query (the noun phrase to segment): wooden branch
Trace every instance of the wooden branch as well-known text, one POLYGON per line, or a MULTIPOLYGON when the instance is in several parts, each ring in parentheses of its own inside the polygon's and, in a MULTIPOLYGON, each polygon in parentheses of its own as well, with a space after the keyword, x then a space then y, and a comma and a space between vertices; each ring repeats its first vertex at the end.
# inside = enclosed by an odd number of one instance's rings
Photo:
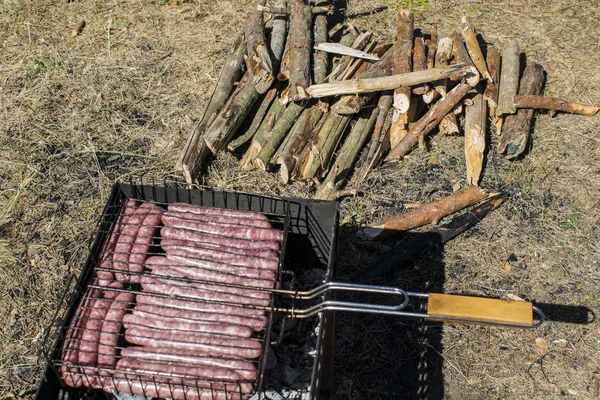
POLYGON ((289 31, 286 40, 284 49, 280 63, 279 69, 279 73, 277 75, 277 80, 281 82, 287 81, 289 80, 290 70, 289 71, 290 65, 290 47, 289 49, 290 41, 289 31))
POLYGON ((504 114, 513 114, 516 112, 516 108, 514 107, 513 98, 517 93, 519 85, 520 59, 519 61, 520 53, 518 44, 516 40, 511 40, 502 52, 501 71, 499 88, 498 103, 496 110, 496 116, 501 116, 504 114))
MULTIPOLYGON (((440 39, 437 45, 437 49, 435 59, 435 67, 437 68, 444 67, 450 65, 450 61, 452 57, 452 51, 453 43, 451 38, 447 37, 440 39)), ((437 92, 443 97, 447 94, 447 78, 439 81, 434 82, 434 86, 437 92)))
MULTIPOLYGON (((273 18, 273 26, 270 39, 270 48, 274 72, 278 71, 280 66, 285 46, 287 34, 287 19, 286 15, 280 14, 275 14, 273 18)), ((287 7, 287 0, 277 0, 275 3, 275 7, 283 8, 287 7)))
POLYGON ((450 66, 403 74, 387 76, 377 78, 355 79, 348 81, 337 82, 314 85, 310 86, 307 91, 311 97, 316 98, 339 95, 352 94, 357 94, 390 90, 400 87, 406 87, 446 78, 450 78, 457 79, 471 72, 471 68, 460 64, 450 66))
POLYGON ((432 25, 430 36, 425 42, 427 49, 427 69, 431 69, 435 67, 435 59, 437 48, 438 36, 437 27, 436 25, 432 25))
POLYGON ((375 61, 379 60, 379 58, 368 53, 358 50, 354 49, 351 47, 345 46, 338 43, 320 43, 314 47, 315 50, 319 50, 324 52, 336 54, 341 55, 346 55, 355 58, 360 58, 368 60, 375 61))
MULTIPOLYGON (((391 56, 392 69, 394 74, 404 74, 412 72, 412 52, 414 33, 414 18, 411 10, 404 9, 397 13, 397 26, 396 35, 391 56)), ((404 113, 409 110, 410 102, 410 88, 406 85, 395 87, 394 94, 393 107, 395 116, 404 113)))
POLYGON ((462 35, 469 55, 472 61, 483 78, 489 81, 494 81, 490 74, 488 70, 487 66, 477 39, 477 36, 473 27, 468 21, 466 17, 463 17, 462 20, 463 26, 462 31, 462 35))
MULTIPOLYGON (((315 83, 320 83, 324 81, 328 74, 330 57, 326 52, 320 51, 315 51, 313 54, 313 79, 315 83)), ((314 42, 317 47, 327 42, 328 38, 327 23, 327 16, 323 15, 319 15, 315 17, 314 42)))
POLYGON ((486 86, 484 94, 484 98, 488 103, 490 110, 490 115, 495 115, 498 99, 498 92, 500 76, 500 53, 497 47, 493 46, 488 46, 487 53, 487 64, 491 79, 486 82, 486 86))
POLYGON ((286 134, 288 133, 306 106, 306 103, 291 103, 286 109, 271 131, 265 137, 265 142, 259 153, 253 163, 259 168, 266 170, 271 159, 284 139, 286 134))
MULTIPOLYGON (((274 80, 273 73, 273 67, 269 50, 266 44, 263 15, 260 11, 251 11, 244 24, 244 30, 248 57, 247 61, 249 66, 249 70, 253 75, 253 81, 257 91, 260 94, 265 93, 270 87, 274 80)), ((264 4, 266 0, 259 0, 259 4, 264 4)))
POLYGON ((471 68, 470 74, 466 78, 466 82, 475 87, 478 83, 480 78, 479 72, 473 63, 466 49, 460 34, 454 31, 449 35, 452 40, 452 52, 454 59, 456 63, 465 65, 471 68))
MULTIPOLYGON (((354 58, 350 56, 343 56, 334 67, 332 71, 328 77, 328 81, 331 82, 342 80, 342 78, 348 68, 353 62, 354 58)), ((369 32, 363 32, 355 39, 353 39, 351 47, 357 50, 364 50, 371 40, 373 34, 369 32)), ((346 34, 342 39, 342 43, 347 39, 352 38, 352 34, 346 34)), ((341 43, 343 45, 347 44, 341 43)))
POLYGON ((381 150, 381 137, 384 129, 387 116, 392 105, 393 98, 392 91, 382 93, 378 101, 378 105, 379 111, 373 134, 369 145, 369 149, 365 163, 368 165, 364 176, 366 176, 373 166, 373 161, 377 155, 380 148, 381 150))
POLYGON ((447 242, 467 231, 476 225, 490 213, 499 207, 508 199, 508 195, 504 193, 497 196, 492 197, 469 211, 453 218, 449 223, 438 226, 425 233, 415 233, 412 237, 407 240, 402 242, 396 247, 384 255, 378 260, 354 276, 351 282, 362 283, 384 276, 388 272, 401 267, 406 263, 414 263, 415 258, 421 254, 430 254, 437 249, 440 248, 447 242))
POLYGON ((392 124, 390 128, 389 135, 390 148, 394 148, 406 135, 408 132, 408 128, 410 123, 414 122, 419 109, 420 104, 420 98, 415 98, 417 99, 411 100, 409 109, 404 113, 398 115, 394 121, 394 116, 392 116, 392 124))
POLYGON ((409 127, 408 134, 402 140, 390 153, 384 161, 400 160, 419 142, 419 138, 426 135, 437 126, 446 114, 452 110, 452 108, 473 88, 467 83, 460 83, 445 96, 438 101, 424 116, 413 125, 409 127))
POLYGON ((598 111, 600 107, 573 102, 563 99, 550 97, 531 95, 518 95, 514 97, 514 104, 517 109, 525 108, 528 109, 542 109, 549 110, 553 113, 557 111, 588 116, 594 116, 598 111))
MULTIPOLYGON (((363 59, 357 58, 352 61, 351 63, 342 74, 338 80, 346 80, 350 79, 355 76, 359 76, 365 72, 372 64, 363 59)), ((372 54, 378 57, 381 56, 389 49, 390 45, 384 44, 377 44, 376 40, 371 40, 363 50, 369 54, 372 54)))
MULTIPOLYGON (((498 153, 506 153, 507 159, 513 159, 519 156, 525 151, 530 134, 531 124, 533 117, 534 109, 519 109, 515 115, 507 115, 505 119, 498 145, 498 153)), ((519 95, 523 96, 540 94, 544 83, 544 70, 541 65, 532 62, 527 64, 519 85, 519 95)))
POLYGON ((297 101, 302 100, 308 97, 306 90, 311 84, 311 74, 312 70, 311 66, 312 28, 312 15, 310 7, 304 4, 303 0, 291 0, 290 33, 290 70, 289 85, 282 94, 281 101, 285 104, 291 101, 297 101))
MULTIPOLYGON (((414 41, 413 60, 413 71, 420 71, 428 69, 427 66, 427 56, 425 44, 423 37, 415 37, 414 41)), ((412 93, 418 95, 422 95, 426 93, 429 89, 429 84, 422 84, 412 88, 412 93)))
POLYGON ((473 205, 483 200, 488 196, 487 192, 476 186, 471 186, 466 189, 454 193, 441 199, 425 205, 411 211, 380 222, 364 229, 359 233, 362 239, 370 240, 381 239, 389 235, 420 227, 429 224, 435 224, 443 218, 469 206, 473 205))
POLYGON ((250 126, 244 134, 233 140, 226 146, 231 153, 235 151, 241 146, 242 146, 250 140, 258 130, 262 123, 274 99, 276 99, 279 87, 275 87, 270 89, 264 97, 258 109, 253 116, 250 126))
MULTIPOLYGON (((484 154, 486 146, 486 139, 487 105, 482 94, 477 94, 473 99, 473 105, 466 107, 465 120, 465 146, 466 172, 467 182, 471 185, 478 186, 483 165, 484 154)), ((447 115, 453 115, 452 113, 447 115)))
POLYGON ((315 195, 315 199, 328 200, 332 200, 336 199, 338 190, 345 180, 351 171, 355 161, 374 127, 379 113, 379 108, 374 107, 364 109, 345 140, 332 167, 323 182, 318 188, 315 195))
POLYGON ((440 122, 439 126, 439 130, 440 134, 445 135, 450 135, 459 133, 460 131, 456 115, 452 112, 449 112, 440 122))

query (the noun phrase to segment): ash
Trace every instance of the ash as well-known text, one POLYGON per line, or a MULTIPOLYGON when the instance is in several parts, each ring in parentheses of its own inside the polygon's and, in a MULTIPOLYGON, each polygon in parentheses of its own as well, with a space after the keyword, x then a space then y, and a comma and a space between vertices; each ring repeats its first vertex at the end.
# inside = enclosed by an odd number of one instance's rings
MULTIPOLYGON (((250 400, 267 399, 271 400, 292 399, 309 400, 310 385, 316 354, 316 347, 318 335, 321 324, 321 317, 317 316, 305 319, 294 319, 275 314, 274 318, 269 351, 265 375, 264 391, 253 396, 250 400)), ((295 282, 290 282, 290 286, 302 290, 309 290, 325 282, 327 273, 322 269, 307 269, 296 273, 295 282)), ((297 308, 306 308, 323 300, 316 299, 312 302, 304 301, 297 303, 297 308)))

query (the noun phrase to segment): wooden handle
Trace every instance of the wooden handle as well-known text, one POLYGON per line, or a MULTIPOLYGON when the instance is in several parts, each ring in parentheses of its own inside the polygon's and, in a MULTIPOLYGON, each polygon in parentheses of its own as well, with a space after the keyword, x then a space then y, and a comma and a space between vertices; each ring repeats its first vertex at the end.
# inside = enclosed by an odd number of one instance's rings
POLYGON ((430 294, 428 300, 428 310, 427 314, 434 320, 450 322, 476 323, 479 324, 500 324, 517 325, 525 327, 533 327, 533 309, 531 303, 523 301, 511 301, 476 297, 440 294, 430 294))

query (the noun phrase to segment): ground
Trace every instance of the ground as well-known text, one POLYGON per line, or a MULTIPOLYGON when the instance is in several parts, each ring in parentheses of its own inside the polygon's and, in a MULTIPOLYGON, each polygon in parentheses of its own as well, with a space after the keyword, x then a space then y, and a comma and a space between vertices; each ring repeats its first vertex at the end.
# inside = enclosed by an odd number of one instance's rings
MULTIPOLYGON (((0 322, 0 397, 31 397, 44 362, 37 354, 69 276, 78 273, 87 254, 88 241, 113 181, 133 175, 180 177, 174 164, 189 132, 187 119, 200 116, 230 46, 241 31, 242 18, 252 1, 55 1, 3 0, 0 4, 0 322), (83 19, 87 23, 78 37, 70 34, 83 19)), ((424 325, 414 320, 338 314, 333 394, 335 399, 436 398, 598 398, 600 387, 600 325, 591 315, 600 311, 600 231, 600 117, 540 114, 536 116, 532 144, 526 157, 511 163, 495 153, 496 137, 492 130, 482 186, 492 191, 508 191, 512 199, 467 234, 450 243, 441 251, 416 260, 379 283, 421 290, 512 298, 516 296, 539 303, 569 306, 553 313, 556 319, 533 331, 444 324, 424 325), (517 260, 509 269, 504 262, 513 253, 517 260)), ((487 41, 502 44, 515 37, 528 58, 543 64, 548 74, 544 93, 600 105, 600 7, 597 1, 430 1, 428 7, 417 9, 415 23, 426 31, 435 22, 442 36, 459 27, 460 17, 467 14, 487 41)), ((372 246, 355 239, 356 227, 404 210, 405 204, 429 202, 451 192, 454 185, 465 181, 462 137, 431 137, 428 152, 416 151, 399 166, 376 169, 362 184, 356 177, 349 183, 364 195, 342 201, 339 279, 345 280, 390 245, 372 246)), ((210 166, 207 183, 223 188, 305 197, 313 193, 308 185, 281 186, 276 175, 238 172, 234 155, 222 154, 210 166)), ((368 17, 357 17, 354 21, 359 28, 372 30, 383 39, 393 34, 393 9, 368 17)), ((403 1, 351 1, 348 13, 374 9, 377 5, 401 6, 403 1)))

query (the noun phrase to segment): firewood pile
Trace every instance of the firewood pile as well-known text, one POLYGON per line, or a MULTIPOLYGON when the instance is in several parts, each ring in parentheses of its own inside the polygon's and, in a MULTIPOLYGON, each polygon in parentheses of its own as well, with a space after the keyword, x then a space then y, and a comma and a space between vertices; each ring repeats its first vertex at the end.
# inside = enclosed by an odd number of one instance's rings
POLYGON ((522 69, 518 41, 512 39, 502 48, 485 42, 467 18, 454 32, 438 32, 436 26, 426 29, 416 29, 412 12, 404 9, 398 13, 396 34, 394 39, 380 38, 349 23, 330 26, 330 16, 335 10, 325 1, 277 0, 267 7, 265 0, 259 0, 256 9, 250 11, 244 25, 244 37, 239 38, 227 60, 203 116, 194 126, 178 163, 190 183, 201 180, 202 169, 212 155, 220 151, 229 151, 241 155, 240 168, 244 170, 257 169, 278 173, 284 184, 297 179, 316 183, 315 198, 332 200, 343 194, 344 182, 360 156, 368 172, 381 163, 398 162, 417 146, 424 148, 425 137, 431 133, 450 134, 464 133, 466 176, 469 184, 478 185, 483 166, 488 120, 493 122, 499 135, 497 151, 512 159, 521 156, 527 147, 534 111, 538 109, 593 115, 599 108, 541 95, 545 72, 540 64, 530 61, 522 69))

